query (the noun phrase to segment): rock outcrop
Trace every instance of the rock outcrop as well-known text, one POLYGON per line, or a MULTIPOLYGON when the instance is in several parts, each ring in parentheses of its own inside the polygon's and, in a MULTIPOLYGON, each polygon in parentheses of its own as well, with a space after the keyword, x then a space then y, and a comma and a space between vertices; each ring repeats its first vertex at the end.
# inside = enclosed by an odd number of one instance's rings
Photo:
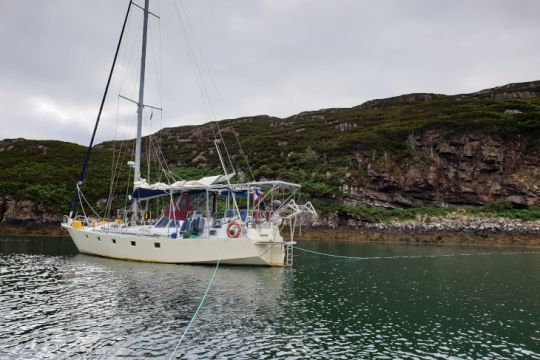
POLYGON ((381 206, 394 207, 440 206, 447 205, 480 205, 493 200, 501 200, 509 202, 517 207, 540 206, 540 152, 531 153, 524 142, 519 139, 500 140, 481 131, 457 132, 447 129, 428 130, 418 135, 411 134, 408 139, 411 148, 409 158, 398 160, 375 155, 369 151, 357 152, 355 156, 358 165, 356 171, 343 183, 342 190, 352 204, 356 202, 381 206))
POLYGON ((30 200, 16 200, 8 196, 0 198, 0 223, 9 225, 28 224, 41 224, 45 225, 53 223, 60 223, 62 219, 62 214, 48 208, 39 203, 38 198, 36 201, 30 200))

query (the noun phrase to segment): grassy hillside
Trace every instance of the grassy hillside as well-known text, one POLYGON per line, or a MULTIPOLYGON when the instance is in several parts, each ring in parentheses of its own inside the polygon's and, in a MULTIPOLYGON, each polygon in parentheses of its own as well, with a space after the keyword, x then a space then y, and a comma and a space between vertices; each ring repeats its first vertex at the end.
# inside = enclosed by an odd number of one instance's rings
MULTIPOLYGON (((86 150, 83 146, 71 143, 49 140, 6 139, 0 142, 0 162, 2 170, 0 174, 0 196, 4 197, 8 196, 18 200, 32 200, 42 204, 52 211, 68 212, 86 150)), ((106 193, 112 157, 111 152, 97 149, 94 153, 89 171, 89 181, 85 186, 89 191, 94 199, 106 193)))

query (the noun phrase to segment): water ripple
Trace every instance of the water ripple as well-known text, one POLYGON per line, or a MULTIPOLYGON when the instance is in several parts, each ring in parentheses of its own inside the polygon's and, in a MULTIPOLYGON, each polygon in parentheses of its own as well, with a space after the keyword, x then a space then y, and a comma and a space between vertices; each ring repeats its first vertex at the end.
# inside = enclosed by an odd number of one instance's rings
MULTIPOLYGON (((294 269, 235 267, 221 267, 204 306, 178 352, 178 358, 296 359, 419 358, 540 358, 540 256, 533 254, 516 254, 512 256, 437 256, 463 253, 463 249, 385 245, 321 245, 308 248, 314 251, 347 254, 351 256, 430 256, 419 261, 406 258, 389 261, 357 262, 323 258, 314 254, 297 254, 294 269)), ((214 267, 147 264, 105 259, 81 255, 69 256, 46 255, 23 252, 3 252, 0 260, 0 359, 53 359, 168 358, 187 325, 211 277, 214 267)))

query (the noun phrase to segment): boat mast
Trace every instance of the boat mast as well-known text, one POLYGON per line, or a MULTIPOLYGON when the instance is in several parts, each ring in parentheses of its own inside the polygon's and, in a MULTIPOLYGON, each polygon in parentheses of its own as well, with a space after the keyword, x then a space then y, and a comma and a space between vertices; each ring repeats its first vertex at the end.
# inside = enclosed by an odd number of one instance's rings
MULTIPOLYGON (((137 126, 137 132, 135 152, 134 182, 134 186, 140 180, 141 152, 141 142, 142 120, 144 105, 144 93, 145 71, 146 58, 147 38, 147 32, 149 8, 149 0, 145 0, 144 11, 142 46, 140 76, 138 106, 137 115, 138 113, 137 126)), ((138 200, 134 198, 132 205, 133 214, 132 216, 133 220, 137 220, 138 216, 138 200)))

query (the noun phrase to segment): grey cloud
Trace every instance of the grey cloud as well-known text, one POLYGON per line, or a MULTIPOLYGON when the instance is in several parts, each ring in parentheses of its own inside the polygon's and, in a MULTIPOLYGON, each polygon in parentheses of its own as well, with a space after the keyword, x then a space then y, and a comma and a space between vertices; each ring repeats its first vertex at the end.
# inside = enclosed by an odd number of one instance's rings
MULTIPOLYGON (((412 92, 460 93, 474 91, 511 82, 540 79, 538 36, 540 32, 540 2, 525 0, 515 2, 478 0, 432 1, 395 0, 391 1, 257 0, 204 1, 184 0, 182 4, 196 33, 227 109, 223 109, 209 79, 206 83, 218 118, 262 114, 286 116, 305 110, 339 106, 354 106, 366 100, 412 92)), ((0 39, 3 49, 0 59, 0 105, 2 109, 0 137, 54 138, 86 144, 89 138, 113 54, 127 2, 123 1, 36 1, 27 0, 0 2, 0 39)), ((206 122, 211 119, 204 106, 177 21, 172 0, 151 1, 153 11, 162 14, 161 24, 151 19, 151 45, 149 51, 147 103, 160 106, 159 92, 163 89, 164 127, 206 122), (160 38, 161 31, 162 89, 158 85, 156 71, 160 38)), ((134 8, 120 60, 123 67, 115 76, 98 140, 114 138, 118 92, 135 99, 139 52, 138 37, 140 10, 134 8)), ((120 114, 133 114, 134 110, 129 103, 120 102, 120 114)), ((153 130, 161 123, 154 119, 153 130)))

